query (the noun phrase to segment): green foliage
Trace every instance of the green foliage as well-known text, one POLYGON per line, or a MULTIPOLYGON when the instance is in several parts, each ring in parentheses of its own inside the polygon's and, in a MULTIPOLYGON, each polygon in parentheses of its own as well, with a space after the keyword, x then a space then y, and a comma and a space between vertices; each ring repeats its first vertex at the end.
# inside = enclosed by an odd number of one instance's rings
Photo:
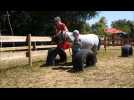
POLYGON ((92 33, 92 30, 89 24, 88 23, 84 23, 82 27, 81 33, 86 34, 92 33))
POLYGON ((93 32, 98 35, 104 35, 105 34, 104 29, 108 26, 106 25, 106 21, 105 17, 102 17, 99 21, 91 26, 93 32))
MULTIPOLYGON (((95 15, 99 13, 95 11, 9 11, 11 24, 12 24, 13 30, 15 35, 25 35, 29 33, 31 33, 33 35, 52 35, 53 31, 54 33, 54 27, 53 29, 54 20, 53 22, 54 17, 59 16, 61 17, 62 21, 66 24, 69 29, 69 31, 74 31, 72 30, 77 29, 81 31, 82 31, 83 25, 87 21, 85 20, 90 19, 95 16, 95 15)), ((11 33, 10 28, 7 21, 7 17, 6 16, 2 17, 4 16, 2 15, 6 15, 6 11, 1 11, 0 14, 0 25, 3 27, 0 27, 0 30, 1 28, 3 34, 7 33, 11 33)))
POLYGON ((116 28, 128 33, 130 36, 134 35, 134 22, 129 20, 123 19, 124 20, 120 20, 114 21, 112 23, 112 27, 116 28))

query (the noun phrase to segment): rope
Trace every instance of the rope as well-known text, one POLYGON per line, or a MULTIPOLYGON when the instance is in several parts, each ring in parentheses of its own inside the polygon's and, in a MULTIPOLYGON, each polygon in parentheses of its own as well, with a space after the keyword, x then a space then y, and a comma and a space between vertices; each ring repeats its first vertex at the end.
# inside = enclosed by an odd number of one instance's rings
POLYGON ((0 29, 0 52, 1 50, 2 46, 2 42, 1 35, 2 37, 1 31, 0 29))
POLYGON ((9 16, 10 16, 7 10, 8 23, 9 23, 9 24, 12 36, 14 35, 12 26, 10 20, 9 16))
MULTIPOLYGON (((14 36, 13 28, 12 27, 9 16, 10 16, 7 10, 8 23, 9 23, 9 24, 12 36, 14 36)), ((14 42, 13 44, 13 48, 15 46, 14 42)))

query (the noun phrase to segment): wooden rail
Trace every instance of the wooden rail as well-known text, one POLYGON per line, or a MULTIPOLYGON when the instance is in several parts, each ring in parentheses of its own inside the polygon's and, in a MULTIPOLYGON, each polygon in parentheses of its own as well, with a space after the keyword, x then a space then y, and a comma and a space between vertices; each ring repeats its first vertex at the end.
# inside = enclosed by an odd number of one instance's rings
MULTIPOLYGON (((30 66, 32 66, 32 49, 33 49, 37 49, 36 46, 37 48, 36 43, 37 42, 50 42, 51 41, 51 37, 39 36, 31 36, 31 34, 26 35, 28 36, 0 36, 0 41, 1 47, 0 48, 0 52, 7 50, 7 51, 11 49, 11 47, 7 48, 2 47, 2 43, 11 43, 18 42, 16 43, 22 42, 26 43, 27 41, 28 45, 28 46, 24 48, 25 47, 22 48, 21 46, 21 49, 26 49, 27 50, 26 55, 27 58, 28 56, 28 61, 30 66), (31 43, 34 42, 34 44, 33 48, 32 47, 31 43)), ((13 51, 14 50, 18 47, 12 47, 13 51)), ((20 47, 17 48, 20 50, 20 47)), ((48 47, 48 45, 45 46, 48 47)), ((57 47, 54 45, 53 45, 53 46, 57 47)), ((50 45, 49 46, 50 48, 50 45)))
MULTIPOLYGON (((27 36, 0 36, 0 42, 26 42, 27 36)), ((47 41, 45 42, 49 41, 47 42, 51 41, 51 38, 50 37, 40 36, 31 36, 31 42, 42 42, 42 41, 44 42, 47 41)))

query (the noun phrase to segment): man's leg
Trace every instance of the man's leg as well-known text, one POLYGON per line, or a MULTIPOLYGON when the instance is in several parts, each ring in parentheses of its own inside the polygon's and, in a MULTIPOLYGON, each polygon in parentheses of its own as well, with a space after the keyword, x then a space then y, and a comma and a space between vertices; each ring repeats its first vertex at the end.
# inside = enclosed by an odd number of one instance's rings
POLYGON ((51 65, 55 65, 55 60, 57 53, 56 47, 55 49, 50 50, 48 53, 47 61, 46 64, 51 65))
POLYGON ((63 51, 65 50, 61 48, 57 48, 57 53, 59 54, 60 58, 60 62, 62 62, 66 63, 67 61, 67 56, 65 51, 63 51))

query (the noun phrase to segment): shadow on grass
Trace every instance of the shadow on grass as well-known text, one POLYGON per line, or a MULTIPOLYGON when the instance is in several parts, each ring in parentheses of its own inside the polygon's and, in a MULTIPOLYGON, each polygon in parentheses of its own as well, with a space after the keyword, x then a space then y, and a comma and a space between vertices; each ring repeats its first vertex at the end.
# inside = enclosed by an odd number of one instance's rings
POLYGON ((46 67, 59 66, 71 66, 72 64, 72 62, 68 62, 66 63, 62 63, 64 64, 60 63, 55 65, 49 65, 45 63, 39 66, 42 67, 46 67))
POLYGON ((54 68, 51 69, 55 70, 67 70, 72 68, 69 67, 58 67, 54 68))
POLYGON ((72 73, 80 73, 84 71, 82 70, 78 70, 80 71, 74 70, 73 68, 68 70, 67 71, 67 72, 72 73))
MULTIPOLYGON (((53 70, 61 70, 71 73, 78 73, 83 72, 83 70, 77 71, 73 69, 72 62, 68 62, 64 64, 59 64, 54 66, 45 64, 43 64, 39 67, 55 67, 53 68, 51 69, 53 70)), ((83 69, 87 70, 88 68, 92 68, 93 69, 97 67, 95 67, 96 65, 93 66, 91 65, 88 66, 83 69)))
POLYGON ((61 66, 72 66, 72 62, 68 62, 64 64, 58 64, 61 66))
POLYGON ((120 54, 118 57, 122 57, 120 54))
POLYGON ((74 70, 72 66, 72 62, 67 62, 69 63, 55 65, 55 66, 44 64, 43 64, 39 67, 55 67, 53 68, 51 69, 53 70, 60 70, 65 71, 69 73, 78 73, 83 71, 78 71, 74 70))
POLYGON ((123 58, 129 58, 133 56, 128 55, 130 56, 120 56, 122 55, 118 56, 118 57, 123 58))
POLYGON ((60 67, 52 68, 54 70, 66 70, 71 69, 73 68, 68 66, 72 66, 72 62, 68 62, 64 64, 59 64, 57 65, 58 67, 59 65, 60 67), (61 67, 61 66, 65 66, 67 67, 61 67))
POLYGON ((54 70, 61 70, 65 71, 69 73, 79 73, 84 71, 82 70, 77 71, 70 67, 58 67, 56 68, 51 68, 54 70))

